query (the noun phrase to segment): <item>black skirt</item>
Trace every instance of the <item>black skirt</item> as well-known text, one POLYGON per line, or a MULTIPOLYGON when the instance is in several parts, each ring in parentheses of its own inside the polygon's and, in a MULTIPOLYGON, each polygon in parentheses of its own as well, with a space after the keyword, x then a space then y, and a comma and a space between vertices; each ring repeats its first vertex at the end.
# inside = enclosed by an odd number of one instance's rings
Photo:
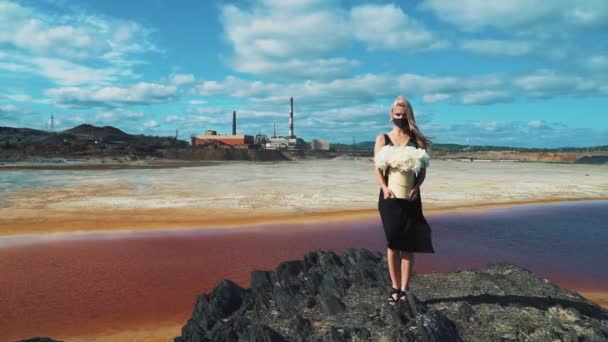
POLYGON ((413 200, 398 198, 394 198, 384 199, 383 191, 380 188, 378 207, 384 230, 388 248, 398 250, 409 252, 428 253, 434 253, 431 235, 431 228, 423 215, 420 191, 418 192, 418 196, 413 200))

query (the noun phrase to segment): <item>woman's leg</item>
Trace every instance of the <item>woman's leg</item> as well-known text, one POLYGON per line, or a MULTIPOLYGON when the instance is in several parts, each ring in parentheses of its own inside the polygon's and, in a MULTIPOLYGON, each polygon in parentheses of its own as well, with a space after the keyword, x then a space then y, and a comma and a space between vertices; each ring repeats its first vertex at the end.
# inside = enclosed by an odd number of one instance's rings
MULTIPOLYGON (((394 250, 390 248, 387 248, 387 258, 389 271, 393 288, 398 289, 400 288, 401 273, 400 268, 400 264, 401 258, 398 250, 394 250)), ((397 299, 397 295, 395 293, 392 298, 397 299)))
POLYGON ((409 290, 409 283, 414 260, 414 252, 409 252, 401 251, 401 289, 402 291, 409 290))

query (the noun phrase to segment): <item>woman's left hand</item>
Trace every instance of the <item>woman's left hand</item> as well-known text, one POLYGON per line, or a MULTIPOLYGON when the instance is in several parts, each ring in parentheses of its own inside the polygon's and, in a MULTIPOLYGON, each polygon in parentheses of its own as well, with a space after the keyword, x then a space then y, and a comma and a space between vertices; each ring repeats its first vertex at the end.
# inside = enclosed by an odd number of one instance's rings
POLYGON ((419 188, 417 185, 410 190, 409 197, 410 200, 415 200, 417 197, 419 193, 419 188))

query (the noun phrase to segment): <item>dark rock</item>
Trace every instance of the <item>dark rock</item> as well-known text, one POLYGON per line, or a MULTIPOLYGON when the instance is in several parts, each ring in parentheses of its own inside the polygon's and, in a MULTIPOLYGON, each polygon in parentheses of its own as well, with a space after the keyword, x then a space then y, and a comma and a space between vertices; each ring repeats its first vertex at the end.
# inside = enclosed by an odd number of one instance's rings
POLYGON ((225 318, 240 307, 242 303, 244 289, 239 286, 230 280, 224 279, 213 291, 211 294, 210 305, 214 317, 221 318, 225 318))
POLYGON ((580 164, 608 164, 608 155, 596 155, 592 156, 585 156, 580 158, 575 161, 575 163, 580 164))
POLYGON ((355 327, 355 328, 342 327, 338 328, 339 327, 332 326, 326 333, 323 337, 323 342, 334 342, 367 341, 372 342, 371 333, 367 329, 355 327))
POLYGON ((320 304, 322 310, 325 314, 332 315, 340 313, 345 311, 346 307, 344 303, 340 299, 333 295, 329 294, 321 294, 317 296, 317 300, 320 304))
POLYGON ((255 342, 288 342, 285 338, 269 327, 265 325, 261 324, 251 324, 247 332, 243 339, 238 341, 255 342))
POLYGON ((255 300, 253 300, 255 308, 260 310, 267 309, 269 300, 273 297, 273 289, 272 276, 271 272, 255 270, 251 272, 251 289, 255 300))
POLYGON ((460 269, 453 272, 424 274, 413 273, 406 301, 393 306, 385 303, 391 285, 385 258, 379 253, 363 249, 348 248, 341 257, 330 251, 315 250, 305 254, 303 260, 284 261, 273 271, 252 271, 251 289, 244 289, 226 279, 209 294, 203 294, 197 297, 192 316, 182 328, 182 334, 175 341, 379 341, 604 341, 608 341, 608 311, 587 300, 577 293, 563 289, 522 267, 505 263, 495 263, 479 269, 460 269))
POLYGON ((306 341, 309 335, 311 335, 313 331, 312 325, 309 319, 305 319, 298 314, 296 314, 294 319, 289 322, 289 328, 294 332, 296 341, 306 341))
POLYGON ((282 285, 287 285, 293 282, 299 282, 298 276, 303 272, 304 266, 304 262, 299 260, 294 261, 286 261, 279 264, 276 271, 277 281, 282 285))
POLYGON ((345 295, 347 287, 350 285, 347 280, 343 278, 339 278, 331 273, 328 273, 324 275, 319 288, 319 292, 324 295, 332 295, 336 297, 340 298, 345 295))
POLYGON ((301 293, 299 287, 292 285, 288 287, 275 287, 273 292, 274 296, 274 300, 277 307, 282 315, 287 318, 291 317, 297 312, 296 303, 305 299, 301 293))
POLYGON ((17 341, 18 342, 64 342, 60 340, 56 340, 46 337, 33 337, 35 338, 31 338, 17 341))

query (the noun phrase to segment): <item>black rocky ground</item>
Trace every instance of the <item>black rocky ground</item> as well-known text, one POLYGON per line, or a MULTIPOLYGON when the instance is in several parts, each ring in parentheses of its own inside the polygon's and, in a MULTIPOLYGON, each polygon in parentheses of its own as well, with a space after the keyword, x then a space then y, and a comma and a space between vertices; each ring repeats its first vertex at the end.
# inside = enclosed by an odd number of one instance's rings
POLYGON ((348 249, 341 257, 331 251, 313 251, 306 254, 303 260, 284 261, 273 271, 252 271, 251 288, 242 288, 226 278, 209 293, 198 296, 192 316, 182 329, 182 335, 175 338, 175 342, 196 341, 608 341, 608 311, 582 297, 578 293, 563 289, 522 267, 505 263, 490 264, 480 269, 461 269, 450 273, 413 274, 407 301, 393 307, 385 302, 390 285, 385 256, 363 249, 348 249))

